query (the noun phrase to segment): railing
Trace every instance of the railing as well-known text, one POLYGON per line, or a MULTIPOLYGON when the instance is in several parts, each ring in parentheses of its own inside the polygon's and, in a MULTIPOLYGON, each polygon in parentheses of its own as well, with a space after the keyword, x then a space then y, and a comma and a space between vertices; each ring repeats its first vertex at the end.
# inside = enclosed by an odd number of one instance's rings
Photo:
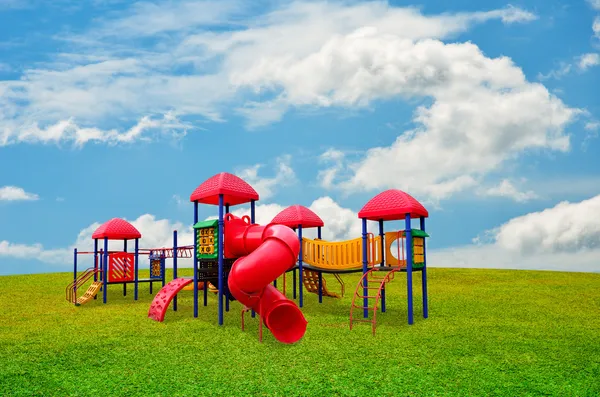
POLYGON ((97 273, 101 274, 101 269, 96 269, 93 267, 87 269, 79 276, 67 286, 65 290, 66 294, 66 300, 71 303, 76 303, 77 299, 77 290, 95 274, 97 273))

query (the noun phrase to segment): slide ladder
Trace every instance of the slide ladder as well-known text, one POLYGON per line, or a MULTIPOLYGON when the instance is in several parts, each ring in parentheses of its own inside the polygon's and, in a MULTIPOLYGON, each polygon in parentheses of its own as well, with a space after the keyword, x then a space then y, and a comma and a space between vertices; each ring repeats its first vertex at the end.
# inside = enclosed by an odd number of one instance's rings
POLYGON ((164 319, 165 314, 170 303, 174 296, 178 294, 185 286, 193 282, 193 278, 177 278, 165 285, 154 298, 149 308, 148 317, 161 323, 164 319))
POLYGON ((79 276, 72 282, 66 287, 66 300, 71 303, 79 305, 87 302, 93 298, 98 292, 102 286, 102 282, 100 281, 93 282, 88 288, 85 294, 79 298, 76 297, 76 292, 95 274, 101 274, 101 270, 92 267, 87 269, 79 276))
POLYGON ((399 269, 386 270, 373 268, 364 274, 357 286, 352 301, 350 312, 350 327, 351 331, 354 322, 367 322, 372 324, 372 332, 375 336, 376 322, 376 316, 380 299, 381 301, 382 292, 386 284, 393 280, 395 273, 399 269), (363 310, 373 311, 371 318, 363 318, 363 310), (364 307, 364 300, 366 297, 368 304, 364 307), (366 288, 367 294, 363 295, 366 288), (373 301, 373 306, 368 305, 373 301), (356 314, 355 309, 359 309, 356 314))
MULTIPOLYGON (((303 282, 304 286, 308 292, 312 293, 319 294, 319 272, 310 270, 303 270, 303 282)), ((341 279, 337 274, 334 274, 341 287, 341 296, 334 292, 328 290, 327 287, 325 278, 322 278, 322 295, 327 297, 340 298, 344 295, 345 285, 341 279)))

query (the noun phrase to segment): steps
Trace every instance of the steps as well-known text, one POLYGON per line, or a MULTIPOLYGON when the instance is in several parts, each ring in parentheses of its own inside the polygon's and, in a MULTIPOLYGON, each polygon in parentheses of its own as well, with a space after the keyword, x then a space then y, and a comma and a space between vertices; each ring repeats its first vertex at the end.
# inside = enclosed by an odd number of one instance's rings
MULTIPOLYGON (((303 270, 303 282, 304 286, 308 292, 312 293, 319 294, 319 272, 308 270, 303 270)), ((327 289, 326 282, 325 278, 322 278, 322 296, 329 297, 337 298, 341 298, 340 295, 327 289)), ((343 282, 339 276, 335 275, 339 283, 340 281, 343 297, 344 291, 344 286, 343 282)))
POLYGON ((395 273, 399 269, 385 270, 381 270, 374 268, 365 273, 357 285, 352 301, 350 312, 350 329, 352 329, 354 322, 364 322, 372 324, 372 332, 375 336, 376 324, 376 318, 378 307, 385 285, 394 279, 395 273), (372 312, 372 316, 368 319, 363 317, 365 309, 372 312), (364 299, 367 299, 367 306, 364 306, 364 299), (372 307, 370 304, 372 301, 372 307))
POLYGON ((93 299, 101 289, 103 283, 100 281, 96 281, 91 284, 88 288, 84 295, 83 295, 76 300, 76 305, 81 305, 86 303, 93 299))

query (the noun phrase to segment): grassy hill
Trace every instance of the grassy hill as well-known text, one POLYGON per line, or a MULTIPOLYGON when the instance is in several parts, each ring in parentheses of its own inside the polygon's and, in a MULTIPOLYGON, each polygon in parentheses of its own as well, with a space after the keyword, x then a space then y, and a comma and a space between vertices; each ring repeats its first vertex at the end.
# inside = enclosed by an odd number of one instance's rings
POLYGON ((178 395, 377 396, 491 395, 504 396, 600 396, 600 274, 462 269, 430 269, 430 319, 424 320, 421 315, 420 274, 415 276, 415 325, 408 326, 406 316, 406 277, 402 275, 389 285, 387 313, 379 316, 377 335, 373 338, 369 324, 359 324, 350 332, 348 325, 349 306, 358 276, 345 276, 348 294, 341 300, 327 298, 319 305, 316 295, 306 294, 304 312, 309 324, 304 340, 295 345, 282 345, 265 329, 264 343, 257 342, 257 319, 247 318, 247 332, 240 331, 240 304, 234 301, 222 327, 217 326, 217 298, 211 294, 208 307, 200 306, 199 318, 193 319, 191 292, 181 292, 178 312, 169 311, 163 324, 147 319, 147 311, 152 298, 146 285, 140 286, 140 300, 133 302, 133 285, 125 298, 119 286, 110 286, 107 306, 98 300, 81 307, 72 306, 64 299, 64 290, 72 274, 55 274, 0 277, 0 395, 109 395, 114 396, 153 395, 174 396, 178 395))

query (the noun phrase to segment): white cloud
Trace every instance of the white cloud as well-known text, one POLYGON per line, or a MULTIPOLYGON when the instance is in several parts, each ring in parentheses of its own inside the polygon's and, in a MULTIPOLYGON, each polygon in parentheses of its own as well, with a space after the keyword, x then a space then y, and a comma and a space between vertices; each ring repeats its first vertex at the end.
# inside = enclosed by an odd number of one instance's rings
POLYGON ((517 202, 526 202, 540 197, 536 193, 530 190, 526 192, 522 192, 518 190, 510 180, 504 178, 499 185, 483 190, 480 194, 485 196, 489 196, 504 197, 512 199, 517 202))
POLYGON ((37 194, 26 192, 23 188, 15 186, 4 186, 0 188, 0 201, 32 201, 40 199, 37 194))
POLYGON ((593 9, 598 10, 600 11, 600 0, 587 0, 587 1, 593 9))
MULTIPOLYGON (((149 3, 136 3, 112 19, 98 20, 90 30, 77 35, 59 37, 69 45, 69 53, 48 54, 49 62, 28 67, 17 80, 0 82, 0 144, 74 141, 82 145, 88 142, 122 143, 148 137, 131 131, 119 133, 115 127, 115 120, 149 128, 144 123, 161 123, 150 127, 160 130, 185 131, 188 126, 175 120, 169 127, 156 120, 169 113, 177 117, 200 116, 213 121, 223 121, 222 113, 235 108, 249 120, 248 125, 254 127, 279 120, 289 107, 301 105, 320 106, 340 105, 357 106, 375 99, 399 94, 392 89, 378 95, 378 86, 365 87, 350 79, 347 90, 340 89, 340 77, 327 84, 331 73, 360 80, 361 74, 372 73, 373 69, 357 60, 332 68, 322 56, 332 51, 331 46, 361 33, 361 27, 409 41, 431 38, 446 38, 465 31, 472 25, 495 19, 508 23, 532 21, 536 17, 529 12, 513 7, 483 12, 431 15, 424 16, 418 9, 393 7, 384 2, 357 3, 331 2, 288 2, 261 15, 250 15, 256 9, 242 1, 196 1, 149 3), (287 84, 284 95, 264 96, 283 82, 287 84), (215 27, 232 26, 234 31, 209 30, 215 27), (147 37, 152 37, 153 46, 148 47, 147 37), (285 75, 278 69, 291 68, 285 75), (197 95, 208 91, 211 95, 197 95)), ((380 70, 394 69, 394 57, 381 59, 380 70)), ((341 53, 334 61, 344 61, 341 53)))
POLYGON ((584 71, 594 66, 596 66, 600 65, 600 54, 596 53, 588 53, 581 56, 580 55, 578 66, 580 70, 584 71))
POLYGON ((296 182, 296 176, 294 171, 291 166, 291 155, 284 155, 276 158, 276 175, 270 178, 266 177, 261 177, 257 174, 264 164, 257 164, 240 170, 235 174, 251 185, 257 192, 261 200, 266 200, 272 197, 277 189, 286 186, 288 186, 296 182))
POLYGON ((498 228, 495 238, 497 244, 504 249, 530 255, 539 253, 576 252, 584 250, 594 250, 600 248, 600 194, 590 199, 574 203, 564 201, 551 208, 512 219, 498 228))
POLYGON ((600 195, 580 202, 562 202, 553 207, 514 218, 496 228, 485 232, 475 240, 479 244, 430 251, 429 265, 436 267, 460 267, 526 269, 600 272, 600 195))
POLYGON ((593 22, 592 29, 594 33, 595 37, 600 38, 600 16, 597 16, 594 20, 593 22))

